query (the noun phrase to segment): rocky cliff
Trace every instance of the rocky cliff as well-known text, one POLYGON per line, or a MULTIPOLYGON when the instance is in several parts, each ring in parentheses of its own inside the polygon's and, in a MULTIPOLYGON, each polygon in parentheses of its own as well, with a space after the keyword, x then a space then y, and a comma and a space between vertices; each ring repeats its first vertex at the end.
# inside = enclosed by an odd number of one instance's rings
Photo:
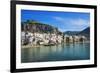
POLYGON ((28 20, 24 22, 21 22, 21 30, 24 31, 28 31, 34 33, 34 32, 45 33, 56 33, 59 34, 57 33, 61 34, 61 33, 57 28, 52 26, 48 24, 44 24, 37 21, 32 20, 28 20))

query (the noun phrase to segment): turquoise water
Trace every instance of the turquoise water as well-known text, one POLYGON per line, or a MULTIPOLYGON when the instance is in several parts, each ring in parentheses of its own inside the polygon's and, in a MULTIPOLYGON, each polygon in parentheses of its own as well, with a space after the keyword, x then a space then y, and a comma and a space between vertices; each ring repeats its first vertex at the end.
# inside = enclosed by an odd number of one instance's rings
POLYGON ((22 48, 21 51, 21 61, 22 63, 33 62, 40 62, 55 61, 63 61, 67 60, 65 61, 74 60, 85 60, 90 59, 90 43, 64 43, 62 44, 61 44, 53 46, 43 46, 32 48, 22 48))

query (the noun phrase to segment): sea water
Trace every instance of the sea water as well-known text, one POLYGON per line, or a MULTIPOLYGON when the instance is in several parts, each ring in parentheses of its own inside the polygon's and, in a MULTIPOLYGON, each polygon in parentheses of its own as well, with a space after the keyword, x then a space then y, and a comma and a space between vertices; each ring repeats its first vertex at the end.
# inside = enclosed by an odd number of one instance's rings
POLYGON ((21 62, 23 63, 36 62, 40 62, 55 61, 64 61, 79 60, 86 60, 90 59, 90 43, 81 43, 77 42, 79 43, 64 43, 56 45, 49 46, 51 45, 47 46, 42 46, 44 45, 40 46, 31 48, 21 48, 21 62))

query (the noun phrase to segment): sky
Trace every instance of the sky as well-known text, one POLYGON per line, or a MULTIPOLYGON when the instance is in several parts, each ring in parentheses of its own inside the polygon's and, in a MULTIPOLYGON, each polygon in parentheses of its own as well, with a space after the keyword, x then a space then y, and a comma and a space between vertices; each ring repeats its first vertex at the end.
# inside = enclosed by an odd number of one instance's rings
POLYGON ((42 23, 51 25, 58 28, 58 30, 62 31, 60 32, 71 31, 81 31, 90 26, 90 13, 76 12, 60 12, 56 11, 58 12, 54 11, 41 11, 37 10, 39 11, 35 10, 21 10, 21 21, 31 20, 35 20, 42 23))

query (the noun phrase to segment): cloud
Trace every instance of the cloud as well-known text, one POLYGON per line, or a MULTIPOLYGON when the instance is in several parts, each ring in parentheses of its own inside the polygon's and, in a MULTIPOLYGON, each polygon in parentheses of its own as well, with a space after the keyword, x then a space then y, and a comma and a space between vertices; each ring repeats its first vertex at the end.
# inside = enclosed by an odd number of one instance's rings
POLYGON ((77 19, 71 19, 70 22, 71 24, 79 26, 84 25, 82 26, 86 25, 89 25, 89 21, 84 19, 79 18, 77 19))
POLYGON ((59 22, 64 24, 65 25, 69 25, 67 24, 71 25, 75 26, 73 25, 78 26, 89 26, 89 20, 88 20, 81 18, 75 18, 77 19, 71 18, 66 18, 58 17, 54 17, 52 18, 59 22))

